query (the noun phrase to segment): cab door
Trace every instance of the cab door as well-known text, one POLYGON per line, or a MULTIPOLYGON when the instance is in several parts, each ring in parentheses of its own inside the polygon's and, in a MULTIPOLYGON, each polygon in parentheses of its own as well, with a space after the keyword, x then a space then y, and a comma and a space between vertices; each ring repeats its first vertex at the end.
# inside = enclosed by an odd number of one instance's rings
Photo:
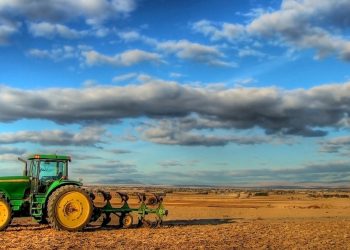
POLYGON ((38 160, 32 160, 30 166, 30 170, 29 174, 31 181, 31 189, 33 194, 37 194, 38 193, 39 179, 40 161, 38 160))

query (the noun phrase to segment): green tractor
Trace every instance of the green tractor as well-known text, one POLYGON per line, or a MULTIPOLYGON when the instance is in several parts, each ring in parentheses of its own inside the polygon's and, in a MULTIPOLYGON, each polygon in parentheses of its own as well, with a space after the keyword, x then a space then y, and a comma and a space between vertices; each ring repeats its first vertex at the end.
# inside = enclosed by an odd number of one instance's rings
POLYGON ((161 224, 163 217, 167 215, 168 211, 164 209, 163 202, 163 195, 156 194, 147 201, 145 194, 138 193, 139 201, 140 205, 136 208, 131 208, 128 203, 129 198, 127 194, 119 192, 117 194, 121 197, 122 203, 122 207, 113 207, 110 202, 112 198, 110 193, 99 190, 104 199, 105 203, 102 207, 95 206, 93 202, 95 198, 94 194, 82 188, 83 183, 68 179, 68 165, 71 160, 70 156, 56 155, 45 155, 38 154, 29 156, 26 161, 20 158, 18 159, 25 163, 23 176, 18 176, 0 177, 0 231, 5 230, 10 223, 13 217, 28 217, 30 216, 40 223, 48 223, 54 228, 58 230, 77 231, 84 229, 89 223, 95 221, 103 215, 103 226, 107 225, 111 220, 111 215, 113 214, 119 217, 119 225, 125 228, 130 227, 133 223, 133 212, 138 213, 138 225, 149 225, 153 223, 145 219, 147 214, 154 214, 156 218, 155 225, 161 224))

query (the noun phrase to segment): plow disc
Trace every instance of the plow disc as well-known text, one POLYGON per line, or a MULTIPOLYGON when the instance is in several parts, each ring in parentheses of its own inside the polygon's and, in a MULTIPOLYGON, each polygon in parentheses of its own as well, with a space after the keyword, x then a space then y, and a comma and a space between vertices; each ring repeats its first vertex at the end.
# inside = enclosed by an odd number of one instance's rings
MULTIPOLYGON (((128 194, 121 192, 116 192, 116 197, 120 196, 121 204, 118 208, 111 205, 112 196, 110 192, 103 191, 101 190, 97 190, 97 193, 103 197, 104 205, 101 207, 99 207, 94 204, 94 210, 91 221, 95 221, 101 217, 103 217, 101 226, 104 227, 108 225, 111 221, 111 215, 116 215, 119 219, 119 227, 126 228, 132 227, 133 223, 133 214, 137 214, 138 219, 137 224, 138 227, 144 226, 147 227, 156 227, 161 225, 163 220, 164 216, 167 216, 168 212, 163 205, 164 194, 153 194, 147 199, 146 193, 137 193, 139 203, 138 207, 132 207, 128 204, 129 198, 128 194)), ((96 196, 93 195, 93 201, 96 196)))

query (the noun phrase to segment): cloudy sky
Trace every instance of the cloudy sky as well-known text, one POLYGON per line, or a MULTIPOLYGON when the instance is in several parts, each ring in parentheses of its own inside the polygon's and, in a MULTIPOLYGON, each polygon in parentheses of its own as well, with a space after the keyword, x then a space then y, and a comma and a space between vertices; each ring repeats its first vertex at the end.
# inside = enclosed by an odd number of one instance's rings
POLYGON ((198 185, 342 185, 350 182, 350 14, 350 0, 273 0, 269 1, 249 0, 244 1, 228 0, 213 1, 189 0, 170 1, 162 0, 0 0, 0 175, 20 174, 22 166, 16 157, 36 152, 68 154, 73 156, 70 173, 73 178, 82 178, 85 183, 121 184, 126 183, 198 185))

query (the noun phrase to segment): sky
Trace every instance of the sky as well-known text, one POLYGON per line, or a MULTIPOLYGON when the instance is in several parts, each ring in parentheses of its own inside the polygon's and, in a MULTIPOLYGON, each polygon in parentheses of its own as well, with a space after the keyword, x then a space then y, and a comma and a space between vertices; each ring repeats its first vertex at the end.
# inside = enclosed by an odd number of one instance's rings
POLYGON ((350 14, 350 0, 270 0, 218 0, 76 0, 0 0, 0 175, 21 175, 22 165, 16 157, 37 153, 71 154, 70 176, 90 184, 227 185, 233 186, 310 185, 332 186, 349 185, 350 179, 350 14))

